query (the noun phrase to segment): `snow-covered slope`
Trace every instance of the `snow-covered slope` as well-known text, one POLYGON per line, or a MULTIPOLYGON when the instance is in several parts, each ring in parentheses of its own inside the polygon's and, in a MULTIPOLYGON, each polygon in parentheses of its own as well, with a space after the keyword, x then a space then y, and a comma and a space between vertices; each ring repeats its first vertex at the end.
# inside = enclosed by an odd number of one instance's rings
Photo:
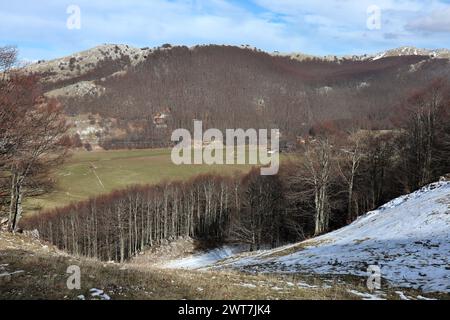
POLYGON ((261 272, 277 272, 331 274, 348 274, 362 276, 367 276, 368 265, 378 265, 381 269, 382 277, 394 285, 414 288, 429 292, 433 291, 450 292, 450 182, 439 182, 428 186, 414 193, 395 199, 377 210, 365 215, 352 224, 339 230, 305 242, 272 250, 262 251, 253 254, 239 255, 215 265, 214 267, 230 267, 261 272))
POLYGON ((443 59, 450 59, 450 50, 446 49, 425 49, 408 46, 401 47, 392 49, 382 52, 375 54, 353 55, 341 55, 315 56, 302 53, 296 53, 286 54, 274 53, 273 55, 283 56, 287 56, 293 59, 297 60, 302 61, 307 59, 316 58, 324 59, 330 61, 340 61, 344 60, 363 61, 375 61, 384 58, 392 57, 413 56, 423 56, 432 58, 443 59))
POLYGON ((402 47, 382 52, 372 57, 372 60, 378 60, 382 58, 392 57, 409 56, 428 56, 431 58, 450 59, 450 50, 446 49, 441 49, 431 50, 412 47, 404 46, 406 47, 402 47))

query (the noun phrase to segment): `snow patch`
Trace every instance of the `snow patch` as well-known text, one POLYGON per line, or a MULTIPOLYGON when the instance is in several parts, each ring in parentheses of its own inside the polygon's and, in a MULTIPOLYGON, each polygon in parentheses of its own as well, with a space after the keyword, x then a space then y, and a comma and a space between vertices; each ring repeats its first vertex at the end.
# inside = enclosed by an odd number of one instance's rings
POLYGON ((362 293, 358 291, 354 290, 347 290, 347 292, 351 293, 357 296, 362 298, 362 300, 386 300, 386 299, 382 297, 386 295, 382 292, 380 292, 378 291, 373 294, 367 293, 362 293))
POLYGON ((237 245, 233 246, 229 245, 230 246, 224 246, 219 248, 196 254, 190 256, 182 259, 173 260, 168 262, 164 266, 171 269, 198 269, 206 267, 233 256, 239 253, 244 252, 246 248, 241 245, 237 245))
POLYGON ((398 295, 399 295, 399 296, 401 300, 412 300, 412 298, 407 296, 403 293, 403 292, 399 291, 394 292, 398 295))
POLYGON ((102 290, 94 288, 92 288, 91 290, 90 288, 90 293, 93 298, 97 298, 101 300, 111 300, 111 298, 102 290))

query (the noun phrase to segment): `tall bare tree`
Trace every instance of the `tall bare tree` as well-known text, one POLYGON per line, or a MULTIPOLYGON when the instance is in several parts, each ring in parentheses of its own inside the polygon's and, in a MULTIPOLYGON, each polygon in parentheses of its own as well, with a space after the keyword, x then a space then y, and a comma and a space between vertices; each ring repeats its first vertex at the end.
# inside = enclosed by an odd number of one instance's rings
POLYGON ((413 190, 428 183, 435 179, 436 167, 436 158, 442 150, 442 144, 438 149, 436 146, 445 134, 443 129, 448 121, 448 110, 449 84, 444 80, 438 79, 425 89, 411 96, 408 100, 402 111, 405 116, 406 121, 403 121, 405 143, 404 147, 407 160, 410 180, 409 184, 413 190))
POLYGON ((4 47, 0 47, 0 72, 2 72, 2 80, 5 80, 8 72, 17 62, 18 55, 18 51, 16 47, 12 46, 2 46, 4 47))
POLYGON ((350 223, 355 220, 355 216, 353 208, 354 197, 353 195, 356 175, 358 171, 363 157, 361 136, 356 132, 353 133, 348 140, 349 144, 341 149, 341 155, 337 162, 340 176, 342 177, 347 188, 348 197, 347 206, 347 222, 350 223))
POLYGON ((27 111, 24 118, 20 119, 23 123, 21 132, 22 136, 26 138, 19 142, 21 144, 16 149, 8 163, 11 175, 11 198, 9 216, 9 230, 15 232, 23 212, 22 204, 24 193, 23 187, 31 176, 44 172, 60 163, 65 159, 68 152, 68 146, 64 144, 69 127, 64 116, 60 105, 55 100, 49 101, 41 100, 27 111))
POLYGON ((324 137, 319 138, 309 142, 305 148, 304 156, 299 160, 298 169, 295 175, 289 178, 290 191, 289 197, 291 201, 298 202, 307 216, 311 208, 314 213, 313 216, 314 224, 313 229, 316 236, 328 231, 329 227, 331 206, 330 199, 331 187, 334 179, 333 164, 334 160, 332 147, 328 139, 324 137))
POLYGON ((1 67, 9 74, 0 81, 1 92, 0 97, 0 170, 2 181, 9 181, 9 191, 4 193, 9 195, 9 208, 8 227, 9 231, 16 231, 24 209, 22 205, 26 185, 30 182, 32 177, 41 176, 56 164, 60 163, 65 157, 68 151, 67 134, 69 127, 66 121, 61 108, 57 101, 43 98, 37 78, 9 70, 17 53, 13 48, 3 48, 0 52, 1 67))

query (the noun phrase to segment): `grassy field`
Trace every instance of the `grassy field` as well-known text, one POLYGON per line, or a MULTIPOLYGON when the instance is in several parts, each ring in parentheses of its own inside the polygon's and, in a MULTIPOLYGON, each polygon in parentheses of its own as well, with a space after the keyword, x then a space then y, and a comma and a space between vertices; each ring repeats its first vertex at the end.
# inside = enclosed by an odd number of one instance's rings
POLYGON ((176 166, 171 162, 171 149, 147 149, 142 150, 97 151, 93 152, 78 151, 74 153, 62 167, 56 168, 52 174, 56 181, 56 187, 54 191, 45 195, 27 199, 24 205, 27 214, 33 213, 83 200, 131 185, 140 184, 152 184, 167 180, 183 180, 199 174, 211 173, 230 174, 237 172, 244 172, 250 169, 250 165, 186 165, 176 166))

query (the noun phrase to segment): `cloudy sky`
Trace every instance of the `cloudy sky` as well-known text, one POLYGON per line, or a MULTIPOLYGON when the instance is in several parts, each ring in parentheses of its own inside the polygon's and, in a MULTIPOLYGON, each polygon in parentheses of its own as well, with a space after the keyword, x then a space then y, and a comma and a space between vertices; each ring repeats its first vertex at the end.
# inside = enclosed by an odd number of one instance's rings
POLYGON ((407 45, 428 48, 450 48, 450 0, 236 0, 38 0, 0 0, 0 45, 13 44, 19 47, 23 59, 31 60, 55 58, 105 43, 127 44, 139 47, 152 47, 167 43, 182 45, 211 44, 251 45, 267 51, 300 52, 318 55, 375 53, 390 48, 407 45), (80 28, 72 28, 77 26, 78 16, 74 15, 73 5, 80 9, 80 28), (380 9, 380 20, 377 13, 380 9))

